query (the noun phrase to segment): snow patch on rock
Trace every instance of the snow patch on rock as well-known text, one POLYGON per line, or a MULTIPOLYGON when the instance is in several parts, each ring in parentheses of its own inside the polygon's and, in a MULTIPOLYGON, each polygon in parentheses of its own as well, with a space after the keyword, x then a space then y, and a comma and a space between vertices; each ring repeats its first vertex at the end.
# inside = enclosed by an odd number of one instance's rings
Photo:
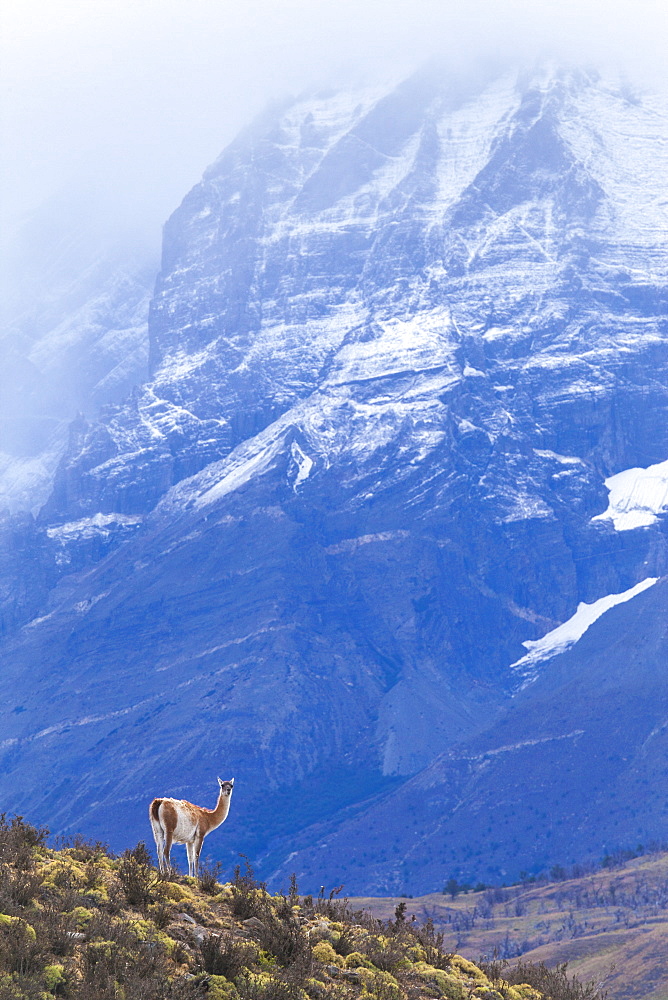
POLYGON ((621 472, 606 479, 605 484, 609 492, 609 505, 606 511, 594 517, 592 521, 611 520, 617 531, 631 530, 642 527, 648 527, 657 521, 658 515, 668 510, 668 460, 645 468, 632 468, 621 472))
POLYGON ((581 602, 573 616, 538 640, 527 640, 522 643, 529 650, 525 656, 511 664, 511 668, 523 676, 524 680, 523 687, 535 680, 538 675, 537 669, 538 665, 567 650, 579 640, 593 623, 612 607, 630 600, 656 583, 659 577, 649 577, 624 592, 605 596, 590 604, 581 602))
POLYGON ((76 539, 92 538, 100 534, 107 535, 111 531, 118 528, 132 528, 141 524, 143 517, 139 515, 125 515, 117 513, 106 514, 98 513, 93 516, 84 518, 47 529, 47 536, 51 539, 64 543, 68 543, 76 539))
POLYGON ((291 454, 293 459, 297 466, 297 474, 293 486, 294 493, 298 488, 309 476, 314 464, 313 459, 308 456, 299 446, 295 440, 291 445, 291 454))

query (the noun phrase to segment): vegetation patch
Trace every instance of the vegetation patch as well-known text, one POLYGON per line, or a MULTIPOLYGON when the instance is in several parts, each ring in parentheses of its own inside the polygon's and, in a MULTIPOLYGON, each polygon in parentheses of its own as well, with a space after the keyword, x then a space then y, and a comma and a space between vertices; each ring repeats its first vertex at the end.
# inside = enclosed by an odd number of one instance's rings
POLYGON ((405 903, 397 905, 393 919, 382 921, 363 911, 353 911, 338 889, 316 898, 300 895, 294 877, 287 893, 270 894, 256 878, 247 859, 237 867, 229 884, 218 883, 218 869, 210 867, 199 881, 171 872, 162 877, 154 868, 144 843, 116 858, 101 843, 89 844, 80 838, 55 850, 46 844, 46 831, 33 828, 19 817, 0 817, 0 1000, 49 1000, 52 996, 73 1000, 376 1000, 602 1000, 602 995, 568 975, 567 970, 525 965, 512 970, 498 963, 482 969, 467 959, 443 949, 443 935, 429 922, 407 921, 405 903))

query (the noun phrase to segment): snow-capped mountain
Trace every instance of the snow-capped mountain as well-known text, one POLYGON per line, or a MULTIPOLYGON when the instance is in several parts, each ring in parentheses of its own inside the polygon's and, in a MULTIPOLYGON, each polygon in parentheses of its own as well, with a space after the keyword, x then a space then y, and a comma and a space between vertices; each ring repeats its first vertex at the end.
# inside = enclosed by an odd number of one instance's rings
MULTIPOLYGON (((665 571, 667 358, 668 102, 659 96, 635 95, 588 72, 553 69, 464 82, 433 66, 391 89, 309 95, 271 110, 230 145, 165 226, 162 266, 149 314, 149 378, 126 401, 75 425, 29 550, 48 601, 3 649, 3 802, 67 832, 78 828, 113 841, 145 835, 144 803, 156 793, 204 798, 220 768, 239 776, 235 835, 227 828, 220 856, 253 852, 267 873, 303 872, 310 884, 344 879, 351 891, 430 888, 443 874, 510 873, 616 845, 612 791, 628 802, 642 794, 627 762, 661 722, 660 578, 665 571), (608 760, 594 824, 582 822, 572 839, 547 836, 545 824, 494 817, 540 786, 551 831, 586 802, 593 760, 608 760), (638 610, 654 657, 637 685, 611 651, 638 610), (636 698, 643 705, 623 747, 588 710, 609 661, 607 718, 636 698), (577 756, 574 798, 536 774, 550 745, 549 768, 577 756), (555 712, 573 681, 574 663, 583 677, 578 712, 555 712), (104 825, 110 800, 120 804, 126 828, 118 836, 104 825), (421 829, 414 795, 428 800, 430 829, 421 829), (474 759, 495 781, 483 787, 466 763, 474 759), (456 810, 457 830, 444 821, 456 810)), ((619 839, 660 837, 660 817, 650 812, 617 827, 619 839)))

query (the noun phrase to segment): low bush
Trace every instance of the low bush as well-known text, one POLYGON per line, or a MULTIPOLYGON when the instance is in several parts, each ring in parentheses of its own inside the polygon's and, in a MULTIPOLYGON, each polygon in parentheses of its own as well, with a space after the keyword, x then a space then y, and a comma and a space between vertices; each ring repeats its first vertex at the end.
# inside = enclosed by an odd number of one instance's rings
POLYGON ((311 948, 305 934, 296 917, 291 913, 276 914, 269 906, 261 919, 262 926, 257 929, 257 936, 261 948, 273 955, 281 966, 288 967, 296 963, 307 968, 304 974, 310 976, 311 948))
POLYGON ((41 942, 38 942, 34 928, 22 918, 0 914, 0 968, 9 972, 21 975, 26 975, 34 972, 41 968, 43 963, 44 949, 41 942))
POLYGON ((199 944, 197 953, 198 963, 202 970, 213 975, 224 976, 228 979, 234 979, 245 968, 252 966, 258 955, 257 947, 247 942, 241 941, 230 933, 224 933, 219 935, 209 934, 199 944))
POLYGON ((4 912, 15 913, 32 903, 37 895, 43 880, 41 876, 36 870, 37 849, 42 847, 48 835, 47 828, 37 828, 28 823, 21 816, 13 816, 10 820, 4 812, 0 817, 0 910, 4 912))
POLYGON ((397 939, 382 936, 370 938, 365 950, 370 962, 378 969, 385 972, 393 972, 400 964, 406 960, 406 949, 397 939))
POLYGON ((220 883, 223 870, 223 866, 221 862, 213 862, 207 859, 207 861, 200 865, 198 877, 198 884, 201 891, 208 895, 214 895, 220 891, 220 883))
POLYGON ((265 884, 256 880, 254 872, 249 860, 243 854, 244 862, 243 869, 240 864, 235 867, 231 885, 232 893, 232 908, 234 915, 242 919, 248 919, 254 916, 261 918, 266 909, 267 893, 265 884))
POLYGON ((59 847, 71 857, 80 862, 98 862, 103 858, 112 858, 113 856, 107 844, 100 841, 92 841, 84 837, 80 834, 75 834, 73 837, 56 841, 59 847))
POLYGON ((551 968, 546 966, 543 962, 538 963, 522 961, 512 964, 505 960, 479 963, 482 971, 494 984, 502 985, 506 982, 509 986, 526 984, 534 988, 551 1000, 605 1000, 610 994, 594 981, 583 982, 574 975, 568 975, 568 964, 564 963, 551 968))
POLYGON ((126 901, 131 905, 136 905, 142 907, 157 901, 160 896, 160 878, 153 866, 150 855, 144 842, 140 841, 134 849, 126 850, 122 856, 117 871, 117 876, 122 888, 126 901))
POLYGON ((44 845, 49 834, 49 830, 45 827, 37 828, 28 823, 20 816, 16 815, 8 818, 6 813, 1 813, 0 818, 0 862, 12 864, 15 868, 31 868, 34 861, 34 849, 44 845))
POLYGON ((31 921, 37 935, 43 942, 46 948, 53 956, 62 957, 72 954, 75 944, 76 925, 74 915, 64 912, 50 900, 31 915, 31 921))
POLYGON ((436 930, 432 919, 430 918, 422 925, 415 928, 412 932, 415 939, 424 951, 426 964, 439 969, 448 969, 453 961, 453 953, 443 951, 444 933, 436 930))

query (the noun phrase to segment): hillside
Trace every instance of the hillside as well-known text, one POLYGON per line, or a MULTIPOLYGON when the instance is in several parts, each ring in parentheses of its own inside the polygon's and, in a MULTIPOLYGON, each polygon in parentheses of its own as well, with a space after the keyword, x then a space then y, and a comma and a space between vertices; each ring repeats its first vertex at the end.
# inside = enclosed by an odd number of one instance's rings
MULTIPOLYGON (((567 961, 569 969, 584 979, 603 981, 613 1000, 664 1000, 668 995, 668 853, 641 856, 624 864, 556 882, 526 884, 452 896, 439 893, 404 900, 408 915, 415 914, 419 922, 430 918, 444 935, 444 946, 475 957, 494 955, 514 961, 541 961, 551 966, 567 961)), ((351 900, 352 907, 363 907, 380 919, 389 919, 400 899, 362 898, 351 900)))
POLYGON ((391 921, 381 922, 363 913, 354 913, 334 896, 300 897, 293 880, 288 894, 269 895, 255 880, 250 865, 236 869, 232 883, 218 884, 215 871, 205 871, 198 881, 176 875, 159 878, 142 843, 115 859, 103 846, 80 840, 58 850, 45 846, 45 833, 15 817, 10 821, 0 816, 0 997, 4 1000, 49 1000, 52 996, 82 1000, 196 1000, 403 1000, 438 997, 447 1000, 594 1000, 603 996, 594 988, 579 985, 563 972, 551 973, 539 966, 524 969, 531 982, 549 984, 549 993, 509 978, 492 980, 469 960, 443 950, 441 936, 429 925, 417 927, 406 922, 400 909, 391 921))

